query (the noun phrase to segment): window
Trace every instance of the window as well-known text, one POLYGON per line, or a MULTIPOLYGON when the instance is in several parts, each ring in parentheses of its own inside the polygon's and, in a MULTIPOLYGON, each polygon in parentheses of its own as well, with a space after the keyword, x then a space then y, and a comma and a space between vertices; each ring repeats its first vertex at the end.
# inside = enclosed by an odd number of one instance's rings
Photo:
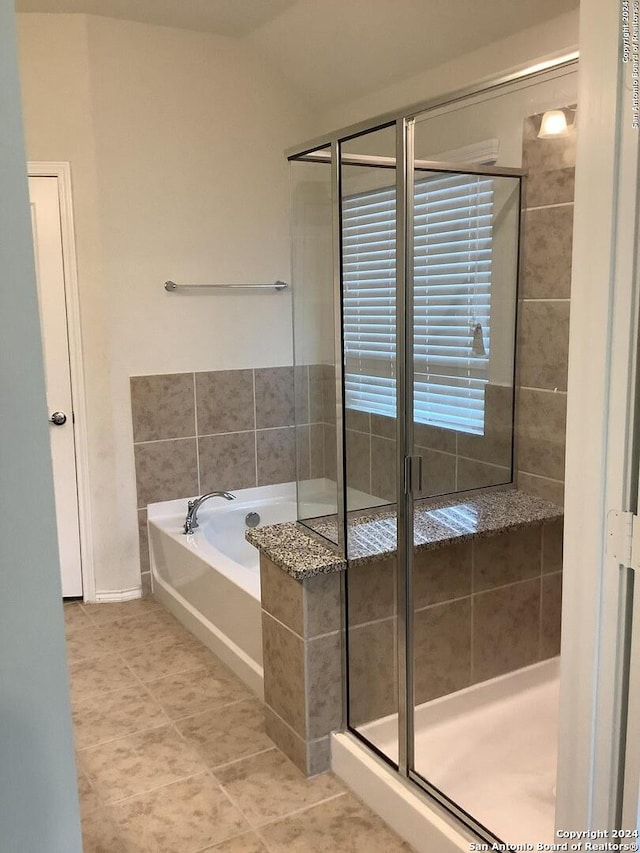
MULTIPOLYGON (((414 193, 414 319, 415 421, 476 434, 484 433, 484 387, 488 378, 490 330, 493 199, 493 182, 490 177, 444 173, 432 173, 415 181, 414 193)), ((351 408, 395 417, 396 398, 395 269, 395 186, 351 195, 343 200, 343 266, 346 405, 351 408)))

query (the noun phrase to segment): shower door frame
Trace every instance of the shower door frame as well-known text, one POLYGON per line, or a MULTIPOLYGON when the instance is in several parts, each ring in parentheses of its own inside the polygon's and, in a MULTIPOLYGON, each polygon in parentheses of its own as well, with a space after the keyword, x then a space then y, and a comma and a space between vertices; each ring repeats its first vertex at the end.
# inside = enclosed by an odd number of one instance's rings
MULTIPOLYGON (((626 724, 623 675, 617 665, 614 673, 603 665, 620 652, 619 644, 614 648, 607 622, 615 622, 615 613, 619 611, 611 593, 612 585, 605 577, 608 587, 605 598, 597 582, 586 598, 601 610, 595 621, 582 619, 581 638, 587 629, 595 632, 589 647, 588 659, 576 666, 583 683, 577 685, 575 676, 562 680, 561 697, 563 707, 560 743, 561 751, 558 790, 565 799, 559 801, 558 825, 579 828, 591 828, 598 825, 615 826, 623 789, 620 776, 621 766, 616 757, 624 746, 623 736, 626 724), (569 768, 579 766, 589 772, 579 785, 569 782, 569 768), (567 723, 570 713, 579 708, 580 723, 571 730, 567 723), (599 792, 608 792, 608 796, 598 801, 599 792), (600 636, 600 628, 605 625, 604 636, 600 636)), ((473 96, 497 92, 519 82, 526 82, 553 72, 563 73, 576 66, 579 55, 576 51, 499 78, 486 79, 474 85, 438 98, 368 120, 312 140, 285 153, 290 160, 302 159, 323 146, 331 145, 334 155, 340 152, 341 142, 385 126, 396 124, 396 176, 398 191, 397 202, 405 207, 397 223, 399 237, 404 233, 404 250, 397 253, 397 274, 406 277, 413 260, 408 256, 406 234, 411 212, 408 208, 410 194, 398 186, 412 187, 412 180, 406 180, 412 156, 407 138, 407 128, 418 114, 466 100, 473 96)), ((411 716, 408 712, 412 676, 409 665, 411 660, 407 644, 399 644, 400 724, 404 736, 400 738, 398 769, 401 777, 426 791, 450 813, 454 813, 469 826, 469 817, 464 811, 451 808, 451 803, 436 791, 429 791, 422 778, 411 771, 413 742, 411 716)), ((398 538, 398 561, 403 560, 401 549, 409 559, 412 549, 413 495, 409 493, 404 507, 406 490, 402 490, 402 499, 398 504, 398 521, 403 533, 398 538)), ((411 446, 412 422, 398 427, 397 471, 399 485, 411 477, 412 467, 401 447, 411 446)), ((406 605, 411 593, 411 579, 408 572, 399 573, 398 600, 402 606, 398 615, 399 633, 406 636, 411 626, 411 614, 406 605)), ((599 331, 591 330, 590 336, 592 344, 606 333, 611 337, 614 326, 622 333, 624 344, 617 342, 614 350, 627 352, 624 310, 620 311, 621 319, 614 316, 611 309, 607 316, 612 325, 600 323, 599 331)), ((573 602, 568 599, 563 607, 563 640, 580 617, 573 602)), ((405 386, 404 405, 408 405, 413 394, 407 387, 410 367, 398 356, 398 370, 404 370, 403 382, 398 384, 398 395, 402 394, 401 385, 405 386)), ((610 78, 599 80, 600 68, 593 62, 589 86, 600 91, 608 84, 613 85, 610 78)), ((340 253, 334 245, 335 299, 341 301, 340 253)), ((563 670, 568 676, 567 667, 576 665, 573 640, 563 654, 563 670)), ((336 352, 337 385, 344 389, 342 353, 336 352)), ((589 142, 589 152, 595 164, 600 162, 594 136, 589 142)), ((587 445, 573 436, 573 457, 587 445)), ((616 379, 613 387, 610 372, 607 387, 619 390, 624 383, 622 378, 616 379)), ((578 538, 573 527, 569 532, 573 556, 578 538)), ((404 318, 409 306, 406 297, 402 306, 397 306, 397 313, 404 318)), ((617 184, 607 174, 603 180, 606 189, 617 184)), ((586 338, 583 330, 574 331, 572 325, 572 338, 586 338)), ((612 413, 610 422, 620 425, 621 415, 612 413)), ((576 222, 587 216, 577 205, 576 222)), ((381 753, 361 735, 356 735, 376 753, 381 753)), ((480 828, 480 834, 492 841, 495 837, 480 828)), ((602 97, 610 105, 616 95, 602 97)), ((586 261, 583 257, 580 272, 584 275, 586 261)), ((587 84, 582 82, 580 92, 584 95, 587 84)), ((577 388, 574 392, 574 408, 579 393, 577 388)), ((402 300, 404 289, 398 288, 398 295, 402 300)), ((464 171, 457 164, 451 171, 464 171)), ((594 528, 598 526, 598 519, 592 517, 594 528)), ((605 483, 604 471, 598 482, 605 483)), ((574 517, 579 505, 574 501, 574 517)), ((598 108, 594 103, 592 110, 595 115, 598 108)), ((402 351, 406 354, 406 337, 402 351)), ((342 629, 346 637, 346 620, 342 629)), ((387 764, 397 765, 387 758, 387 764)), ((604 212, 601 219, 608 221, 604 212)), ((629 290, 624 290, 624 300, 629 290)))

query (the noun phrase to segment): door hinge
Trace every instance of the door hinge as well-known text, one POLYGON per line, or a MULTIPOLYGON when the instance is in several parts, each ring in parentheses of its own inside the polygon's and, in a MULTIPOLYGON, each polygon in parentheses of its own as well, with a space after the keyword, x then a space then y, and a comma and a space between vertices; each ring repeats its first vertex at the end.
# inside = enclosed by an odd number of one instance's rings
POLYGON ((628 511, 611 510, 607 516, 607 555, 613 559, 620 565, 640 571, 640 522, 637 516, 628 511))

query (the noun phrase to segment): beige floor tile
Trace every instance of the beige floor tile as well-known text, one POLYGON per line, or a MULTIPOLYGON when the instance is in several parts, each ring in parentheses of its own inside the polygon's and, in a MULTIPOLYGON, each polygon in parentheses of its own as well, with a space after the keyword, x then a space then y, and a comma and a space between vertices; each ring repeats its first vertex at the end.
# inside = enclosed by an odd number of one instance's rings
POLYGON ((228 669, 211 656, 210 666, 170 676, 148 683, 150 691, 172 719, 189 716, 247 698, 252 695, 247 687, 228 669))
POLYGON ((78 701, 73 709, 73 718, 76 747, 80 749, 102 743, 169 723, 168 717, 147 690, 139 683, 124 689, 102 694, 78 701))
POLYGON ((237 703, 180 720, 175 725, 197 753, 208 766, 213 767, 247 757, 258 752, 273 748, 274 744, 266 735, 264 721, 264 705, 256 699, 249 699, 237 703))
POLYGON ((215 774, 232 799, 241 809, 251 824, 255 826, 342 793, 345 789, 330 773, 308 779, 280 752, 275 749, 237 762, 217 770, 215 774))
POLYGON ((156 791, 126 801, 112 808, 112 812, 128 853, 194 853, 209 845, 243 832, 248 826, 240 811, 233 805, 209 774, 173 784, 156 791))
POLYGON ((127 649, 123 654, 123 658, 135 674, 143 681, 147 682, 155 680, 171 675, 208 666, 214 665, 217 659, 201 644, 192 638, 178 641, 170 637, 141 647, 127 649))
POLYGON ((103 658, 80 661, 69 665, 71 697, 74 701, 86 698, 90 696, 128 687, 138 683, 136 678, 126 666, 122 658, 115 656, 108 656, 103 658))
POLYGON ((326 853, 331 850, 344 853, 409 853, 413 848, 403 841, 374 814, 351 795, 347 794, 265 827, 261 831, 271 853, 326 853))
POLYGON ((109 811, 104 808, 91 812, 82 818, 82 833, 83 853, 127 853, 126 849, 119 837, 113 820, 109 811))
POLYGON ((83 771, 78 769, 78 791, 81 813, 84 817, 102 805, 100 800, 83 771))
POLYGON ((63 609, 66 637, 71 636, 80 629, 88 629, 94 626, 93 622, 86 614, 81 607, 79 603, 75 602, 64 605, 63 609))
POLYGON ((100 624, 125 618, 139 617, 162 609, 160 604, 154 598, 143 598, 125 602, 119 602, 95 604, 82 604, 83 611, 96 623, 100 624))
POLYGON ((191 639, 192 635, 170 614, 165 611, 155 610, 143 616, 122 619, 101 623, 100 630, 107 639, 114 653, 120 653, 128 649, 142 646, 163 639, 169 639, 178 640, 187 638, 191 639))
POLYGON ((214 850, 218 853, 267 853, 267 849, 258 836, 254 833, 247 833, 214 846, 206 849, 203 853, 213 853, 214 850))
POLYGON ((71 636, 67 638, 67 660, 70 665, 82 660, 94 659, 102 657, 112 653, 112 649, 107 639, 98 627, 92 627, 75 630, 71 636))
POLYGON ((93 787, 104 802, 112 802, 143 793, 205 771, 207 769, 172 726, 167 726, 132 735, 95 747, 79 750, 78 755, 81 767, 86 773, 93 787))

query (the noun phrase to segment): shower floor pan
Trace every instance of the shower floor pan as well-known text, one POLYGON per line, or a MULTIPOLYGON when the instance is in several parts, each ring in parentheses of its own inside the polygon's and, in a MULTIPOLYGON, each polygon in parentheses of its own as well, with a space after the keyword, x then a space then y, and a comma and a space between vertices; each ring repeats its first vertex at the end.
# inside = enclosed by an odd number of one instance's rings
MULTIPOLYGON (((559 658, 554 658, 415 707, 415 769, 426 779, 502 840, 511 844, 554 842, 555 798, 558 730, 559 658)), ((359 731, 389 758, 397 760, 397 719, 395 715, 361 726, 359 731)))

